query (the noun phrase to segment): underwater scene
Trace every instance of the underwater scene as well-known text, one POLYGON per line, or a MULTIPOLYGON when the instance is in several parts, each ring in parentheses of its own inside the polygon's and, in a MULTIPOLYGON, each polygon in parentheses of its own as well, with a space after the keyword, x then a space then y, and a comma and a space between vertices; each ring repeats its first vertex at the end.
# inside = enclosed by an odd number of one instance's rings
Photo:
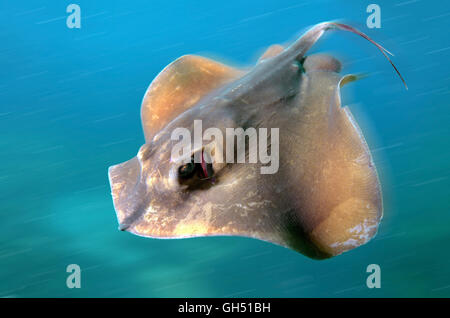
MULTIPOLYGON (((365 297, 450 297, 450 128, 450 4, 445 1, 404 0, 350 1, 339 0, 157 1, 80 0, 75 2, 35 0, 31 1, 1 1, 0 6, 0 288, 0 297, 365 297), (147 196, 143 193, 114 204, 108 169, 135 157, 146 142, 141 121, 141 104, 151 82, 168 65, 185 54, 203 56, 240 70, 248 70, 271 61, 257 61, 272 44, 289 46, 314 26, 325 21, 335 21, 356 28, 384 47, 389 53, 352 33, 331 29, 314 41, 306 55, 326 52, 342 63, 341 75, 361 74, 360 79, 347 84, 339 90, 342 106, 347 106, 367 141, 382 191, 370 193, 382 204, 383 216, 377 214, 378 231, 356 248, 347 251, 333 250, 322 259, 312 257, 280 239, 257 234, 261 240, 235 235, 171 239, 192 236, 191 229, 177 227, 162 239, 143 237, 136 227, 130 234, 121 219, 120 210, 147 196), (80 284, 73 289, 68 278, 74 268, 81 269, 80 284), (390 58, 400 73, 401 79, 383 54, 390 58), (371 285, 371 275, 376 272, 376 283, 371 285)), ((277 96, 286 104, 289 99, 275 87, 288 76, 273 76, 270 67, 251 78, 250 84, 266 83, 258 101, 277 96)), ((307 194, 308 183, 291 184, 286 176, 286 184, 277 195, 287 204, 296 197, 289 194, 294 186, 307 194)), ((253 188, 243 186, 244 191, 223 192, 223 202, 236 202, 253 188)), ((242 226, 254 227, 257 222, 249 218, 231 226, 238 235, 242 226)), ((209 179, 211 173, 202 158, 198 173, 209 179)), ((159 200, 172 204, 173 196, 165 194, 159 200)), ((308 72, 305 59, 295 70, 308 72)), ((217 233, 196 226, 197 234, 217 233)), ((164 119, 152 118, 154 125, 165 125, 164 119)), ((314 135, 319 145, 321 138, 306 129, 304 135, 314 135)), ((329 226, 335 226, 346 220, 336 219, 329 226)), ((285 162, 280 150, 280 172, 285 162)), ((337 195, 339 189, 330 189, 329 196, 337 195)), ((212 182, 205 191, 216 188, 212 182)))

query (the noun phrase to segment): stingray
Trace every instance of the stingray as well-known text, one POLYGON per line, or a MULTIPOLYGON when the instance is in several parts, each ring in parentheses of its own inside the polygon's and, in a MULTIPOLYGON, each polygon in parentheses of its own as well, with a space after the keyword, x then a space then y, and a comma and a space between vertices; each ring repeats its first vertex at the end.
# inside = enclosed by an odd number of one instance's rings
MULTIPOLYGON (((182 56, 164 68, 152 82, 146 92, 142 103, 141 114, 145 143, 131 160, 109 167, 109 177, 114 205, 120 229, 140 236, 163 239, 208 236, 242 236, 263 240, 289 248, 314 259, 329 258, 367 243, 376 233, 383 214, 381 186, 370 151, 361 131, 348 107, 341 107, 340 87, 359 78, 355 75, 340 75, 341 65, 337 58, 324 54, 305 54, 327 30, 334 29, 350 31, 368 40, 381 51, 404 81, 388 56, 388 51, 355 28, 337 22, 324 22, 313 27, 289 46, 273 45, 263 54, 254 67, 246 70, 233 68, 210 59, 194 55, 182 56), (279 166, 276 173, 264 174, 259 170, 264 163, 220 163, 204 160, 204 156, 213 154, 219 144, 212 141, 207 150, 203 144, 192 149, 191 158, 200 156, 200 163, 174 160, 170 154, 175 142, 171 136, 174 129, 181 127, 193 132, 195 120, 201 120, 203 129, 214 127, 225 133, 226 128, 279 128, 279 166)), ((271 136, 267 136, 267 152, 275 150, 271 136)))

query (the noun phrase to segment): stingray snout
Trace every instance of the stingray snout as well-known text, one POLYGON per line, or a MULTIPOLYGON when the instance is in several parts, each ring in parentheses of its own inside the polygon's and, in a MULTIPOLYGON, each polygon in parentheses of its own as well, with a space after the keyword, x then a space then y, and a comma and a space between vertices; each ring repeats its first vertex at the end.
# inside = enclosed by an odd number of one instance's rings
POLYGON ((138 217, 145 204, 148 197, 146 194, 146 184, 141 182, 141 162, 136 156, 130 160, 120 164, 110 167, 108 171, 109 179, 112 192, 113 202, 119 225, 119 230, 123 231, 127 230, 138 217))

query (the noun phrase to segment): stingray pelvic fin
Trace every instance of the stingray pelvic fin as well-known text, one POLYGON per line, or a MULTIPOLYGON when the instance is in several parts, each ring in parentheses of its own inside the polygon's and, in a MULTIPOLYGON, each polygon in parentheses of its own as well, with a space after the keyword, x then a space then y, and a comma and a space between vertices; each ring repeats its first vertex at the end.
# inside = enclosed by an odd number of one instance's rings
POLYGON ((273 44, 275 45, 271 45, 263 54, 260 58, 259 57, 258 63, 265 61, 267 59, 275 56, 282 52, 285 48, 282 46, 278 44, 273 44))
POLYGON ((236 69, 203 57, 192 55, 186 55, 179 58, 167 66, 152 82, 146 92, 142 103, 141 112, 142 123, 146 141, 150 141, 157 132, 177 116, 185 111, 196 103, 203 97, 215 89, 230 82, 243 75, 243 71, 236 69))
POLYGON ((339 87, 342 87, 347 84, 364 78, 368 76, 367 75, 363 73, 359 73, 361 74, 348 74, 342 77, 340 81, 339 82, 339 87))
POLYGON ((337 114, 341 108, 341 98, 340 89, 347 84, 361 79, 367 76, 364 74, 348 74, 341 77, 335 89, 334 95, 332 97, 329 108, 328 113, 328 129, 329 135, 334 134, 335 124, 335 119, 337 114))
POLYGON ((318 71, 326 71, 339 73, 342 67, 340 61, 330 55, 317 53, 312 55, 307 56, 303 63, 303 67, 305 72, 318 71))

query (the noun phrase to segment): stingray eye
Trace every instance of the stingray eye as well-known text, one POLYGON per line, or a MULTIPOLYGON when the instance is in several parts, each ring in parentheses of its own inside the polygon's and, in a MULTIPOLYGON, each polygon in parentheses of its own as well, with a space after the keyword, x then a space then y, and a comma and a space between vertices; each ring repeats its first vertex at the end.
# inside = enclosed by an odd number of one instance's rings
POLYGON ((211 156, 206 151, 202 150, 201 155, 201 161, 198 168, 199 173, 198 174, 200 179, 208 179, 212 178, 214 174, 213 167, 211 163, 211 156))
POLYGON ((202 150, 191 157, 191 162, 182 164, 178 168, 178 176, 180 184, 188 184, 193 185, 204 180, 209 180, 213 182, 215 181, 214 175, 214 171, 213 166, 210 160, 210 155, 202 150), (197 163, 195 159, 198 156, 197 160, 200 161, 197 163))
POLYGON ((181 178, 186 179, 190 178, 193 176, 196 169, 196 166, 193 161, 189 163, 181 165, 178 169, 178 173, 181 178))

